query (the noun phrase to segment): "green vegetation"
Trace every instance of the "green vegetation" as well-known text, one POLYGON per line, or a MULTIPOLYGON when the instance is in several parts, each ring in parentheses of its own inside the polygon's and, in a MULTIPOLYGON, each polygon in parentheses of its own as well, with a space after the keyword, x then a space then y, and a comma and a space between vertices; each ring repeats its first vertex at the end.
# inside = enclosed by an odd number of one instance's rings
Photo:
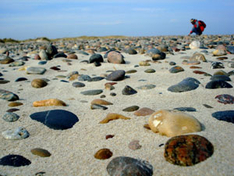
POLYGON ((19 43, 20 41, 12 39, 13 38, 3 38, 5 39, 0 39, 0 42, 3 43, 19 43))

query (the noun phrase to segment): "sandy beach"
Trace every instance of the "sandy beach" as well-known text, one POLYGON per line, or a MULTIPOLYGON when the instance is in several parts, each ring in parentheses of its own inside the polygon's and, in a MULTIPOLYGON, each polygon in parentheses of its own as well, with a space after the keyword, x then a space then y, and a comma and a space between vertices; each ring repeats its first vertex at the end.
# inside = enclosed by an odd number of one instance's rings
MULTIPOLYGON (((10 154, 21 155, 32 162, 26 166, 16 167, 0 165, 0 176, 29 176, 38 175, 53 176, 58 175, 63 176, 67 175, 72 176, 108 176, 107 166, 115 157, 125 156, 146 161, 153 166, 153 176, 170 176, 175 175, 188 176, 234 175, 234 140, 233 136, 234 132, 233 123, 215 119, 212 114, 216 112, 233 110, 233 103, 227 104, 218 102, 216 96, 224 94, 234 96, 233 88, 218 88, 210 89, 206 88, 212 76, 218 71, 229 73, 234 70, 230 65, 234 60, 234 55, 229 52, 219 56, 214 56, 213 53, 218 45, 226 42, 233 46, 234 42, 231 36, 208 36, 200 37, 168 36, 170 37, 141 38, 86 40, 75 40, 71 42, 62 39, 52 43, 58 50, 68 56, 72 51, 79 59, 68 59, 64 57, 51 58, 43 65, 38 64, 43 60, 36 60, 34 55, 39 54, 41 48, 23 47, 30 45, 47 46, 49 43, 37 42, 23 44, 17 49, 12 49, 15 44, 1 44, 1 48, 7 48, 10 52, 9 56, 15 60, 28 55, 28 59, 23 66, 9 66, 9 64, 0 64, 0 71, 2 80, 6 80, 10 82, 1 83, 0 88, 18 95, 19 99, 15 101, 0 100, 0 122, 0 132, 21 127, 25 128, 30 134, 27 138, 18 140, 6 139, 0 134, 0 159, 10 154), (202 125, 202 131, 192 133, 204 137, 213 144, 214 152, 209 158, 192 166, 179 166, 166 161, 164 156, 165 144, 171 137, 162 135, 144 127, 148 122, 150 115, 140 116, 134 115, 136 111, 128 112, 122 110, 133 105, 143 108, 148 108, 154 111, 165 109, 170 110, 182 107, 190 107, 196 110, 183 112, 196 118, 202 125), (52 110, 65 110, 77 115, 78 121, 71 128, 62 130, 55 130, 31 118, 32 114, 52 110), (182 92, 174 92, 168 91, 169 87, 176 84, 189 77, 194 78, 200 82, 199 86, 194 90, 182 92), (116 64, 108 62, 104 56, 107 51, 99 51, 100 47, 104 47, 108 50, 115 47, 124 56, 125 64, 116 64), (151 56, 147 54, 147 49, 160 47, 164 42, 169 48, 165 52, 166 58, 153 61, 151 56), (34 107, 33 102, 48 99, 58 99, 65 102, 67 106, 48 106, 34 107), (191 58, 195 52, 205 55, 206 62, 200 61, 197 65, 185 64, 184 60, 191 58), (125 79, 118 81, 110 81, 105 78, 115 70, 125 70, 125 79), (13 108, 18 108, 15 112, 20 118, 14 122, 7 122, 2 118, 8 110, 13 108), (129 120, 117 119, 104 124, 99 123, 110 113, 116 113, 130 118, 129 120), (109 149, 113 154, 109 159, 96 159, 94 156, 97 151, 104 148, 109 149), (96 108, 91 108, 91 102, 96 99, 101 99, 112 103, 112 105, 103 105, 108 109, 96 108), (99 67, 89 62, 92 52, 103 55, 103 61, 99 67), (35 148, 46 149, 52 155, 48 157, 41 157, 30 152, 35 148), (27 74, 26 69, 31 67, 39 67, 47 69, 44 74, 27 74), (35 79, 46 79, 47 85, 41 88, 35 88, 30 83, 35 79), (104 77, 99 81, 83 81, 79 80, 80 75, 88 75, 92 77, 104 77), (138 92, 132 95, 123 95, 122 90, 128 85, 138 92), (141 147, 135 150, 129 148, 129 143, 134 140, 138 140, 141 147), (103 90, 99 95, 85 95, 81 93, 88 90, 103 90), (184 70, 175 74, 169 71, 174 66, 181 66, 184 70), (79 72, 78 78, 69 81, 68 75, 75 71, 79 72), (203 44, 197 48, 190 48, 189 44, 198 40, 203 44), (225 68, 212 68, 213 62, 221 62, 225 68), (10 102, 21 102, 22 106, 8 107, 10 102), (151 89, 142 89, 138 87, 151 84, 156 86, 151 89), (129 48, 134 48, 138 54, 130 54, 125 51, 129 48), (82 82, 85 87, 74 87, 73 82, 82 82), (115 82, 112 90, 108 89, 105 84, 111 82, 115 82), (140 66, 141 61, 147 61, 148 66, 140 66), (195 74, 194 70, 202 71, 208 74, 195 74), (146 73, 146 69, 152 69, 156 72, 146 73), (14 81, 19 78, 27 78, 23 81, 14 81), (106 139, 106 135, 112 135, 114 137, 106 139), (77 48, 81 42, 84 48, 77 48), (79 51, 88 52, 87 56, 79 51), (195 65, 200 68, 190 68, 195 65), (51 68, 53 67, 60 68, 57 70, 51 68)), ((231 81, 226 81, 233 86, 234 74, 228 74, 231 81)), ((7 54, 1 53, 0 60, 5 58, 7 54)))

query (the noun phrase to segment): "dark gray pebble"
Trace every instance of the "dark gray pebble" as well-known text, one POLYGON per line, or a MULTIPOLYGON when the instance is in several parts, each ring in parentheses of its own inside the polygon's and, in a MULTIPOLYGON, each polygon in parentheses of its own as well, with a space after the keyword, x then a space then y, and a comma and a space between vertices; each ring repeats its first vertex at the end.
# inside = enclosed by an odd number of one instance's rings
POLYGON ((126 85, 124 89, 122 90, 122 94, 125 95, 132 95, 137 93, 137 91, 131 87, 127 85, 126 85))
POLYGON ((207 89, 211 89, 226 88, 230 88, 234 87, 230 84, 224 81, 220 80, 216 80, 208 82, 206 86, 204 87, 207 89))
POLYGON ((218 120, 229 122, 234 123, 234 110, 229 110, 225 111, 219 111, 212 114, 212 116, 218 120))
POLYGON ((77 88, 78 87, 85 87, 85 84, 80 82, 74 82, 73 81, 72 86, 77 88))
POLYGON ((18 120, 19 119, 19 115, 16 114, 12 112, 6 112, 8 113, 4 114, 3 119, 4 120, 8 122, 14 122, 18 120))
POLYGON ((100 89, 95 89, 97 90, 89 90, 81 92, 81 94, 86 95, 97 95, 102 93, 104 91, 100 89))
POLYGON ((7 155, 1 158, 0 161, 0 165, 7 166, 17 167, 26 166, 31 164, 31 161, 24 157, 20 155, 16 155, 10 154, 11 155, 7 155))

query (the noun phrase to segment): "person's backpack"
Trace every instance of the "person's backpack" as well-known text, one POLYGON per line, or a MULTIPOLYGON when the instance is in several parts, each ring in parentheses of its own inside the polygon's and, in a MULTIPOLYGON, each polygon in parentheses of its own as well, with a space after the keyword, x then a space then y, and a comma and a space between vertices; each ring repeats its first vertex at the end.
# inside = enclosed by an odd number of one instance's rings
POLYGON ((201 25, 202 26, 205 28, 206 28, 206 26, 205 22, 204 22, 201 20, 198 21, 201 25))

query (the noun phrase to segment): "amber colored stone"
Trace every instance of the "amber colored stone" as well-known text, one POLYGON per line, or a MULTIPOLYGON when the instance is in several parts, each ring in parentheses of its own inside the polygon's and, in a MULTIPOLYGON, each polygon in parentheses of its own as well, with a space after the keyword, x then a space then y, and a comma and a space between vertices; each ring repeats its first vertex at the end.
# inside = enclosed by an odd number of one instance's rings
POLYGON ((94 99, 91 103, 91 105, 95 104, 100 105, 112 105, 114 104, 105 100, 99 99, 94 99))
POLYGON ((202 67, 196 66, 190 66, 190 69, 202 69, 202 67))
POLYGON ((51 156, 50 152, 47 151, 47 150, 39 148, 35 148, 31 150, 31 153, 38 156, 43 157, 47 157, 51 156))
POLYGON ((97 159, 103 160, 108 159, 114 154, 109 150, 111 149, 105 148, 99 150, 95 153, 94 157, 97 159))
POLYGON ((66 103, 58 99, 45 99, 47 100, 42 100, 33 102, 33 106, 35 107, 50 106, 66 106, 66 103))
POLYGON ((166 160, 167 161, 173 164, 183 166, 191 166, 201 162, 212 156, 214 149, 212 143, 205 138, 201 136, 197 135, 184 135, 180 136, 176 136, 170 139, 166 142, 165 147, 164 156, 166 160))
POLYGON ((106 119, 105 117, 102 121, 98 122, 101 124, 108 123, 110 121, 120 119, 128 120, 131 118, 127 117, 126 117, 122 115, 114 113, 109 113, 108 115, 107 113, 106 119))
POLYGON ((114 137, 114 135, 109 135, 111 134, 107 135, 106 134, 106 139, 109 139, 114 137))
POLYGON ((12 102, 7 105, 10 107, 14 107, 23 105, 23 103, 19 102, 12 102))
POLYGON ((45 80, 41 79, 34 79, 31 83, 32 87, 37 88, 41 88, 46 86, 47 84, 47 82, 45 80))

